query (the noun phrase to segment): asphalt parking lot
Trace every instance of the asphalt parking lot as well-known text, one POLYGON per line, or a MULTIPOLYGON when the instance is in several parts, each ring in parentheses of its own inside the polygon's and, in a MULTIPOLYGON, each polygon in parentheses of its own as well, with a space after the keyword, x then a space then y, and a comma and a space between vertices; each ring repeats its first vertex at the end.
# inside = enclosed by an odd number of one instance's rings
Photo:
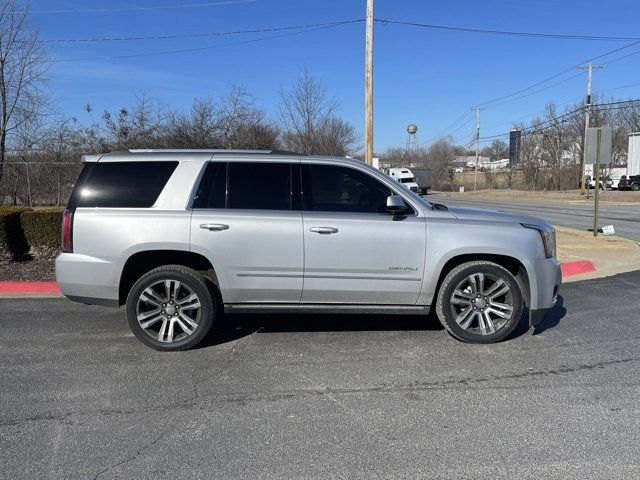
POLYGON ((203 348, 179 353, 161 354, 143 346, 129 332, 121 311, 78 305, 62 299, 0 299, 0 464, 3 478, 364 478, 639 478, 638 442, 640 429, 640 344, 637 295, 640 284, 640 272, 565 285, 560 303, 535 334, 521 329, 511 340, 492 346, 465 345, 448 336, 433 318, 383 316, 238 316, 225 318, 203 348))

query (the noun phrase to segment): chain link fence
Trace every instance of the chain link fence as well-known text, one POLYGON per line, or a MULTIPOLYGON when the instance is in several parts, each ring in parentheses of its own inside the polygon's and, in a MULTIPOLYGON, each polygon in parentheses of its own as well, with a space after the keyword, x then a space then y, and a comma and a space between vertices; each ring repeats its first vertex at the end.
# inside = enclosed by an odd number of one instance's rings
POLYGON ((41 206, 60 206, 66 204, 74 184, 82 167, 81 162, 38 162, 16 161, 12 160, 4 163, 2 180, 0 182, 0 205, 41 206))

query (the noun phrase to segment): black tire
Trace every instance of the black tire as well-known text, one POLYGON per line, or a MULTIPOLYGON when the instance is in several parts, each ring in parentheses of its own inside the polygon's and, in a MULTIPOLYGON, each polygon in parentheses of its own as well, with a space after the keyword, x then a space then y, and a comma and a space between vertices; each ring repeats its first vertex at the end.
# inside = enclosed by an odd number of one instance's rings
POLYGON ((179 351, 191 348, 203 340, 212 327, 216 313, 216 301, 204 277, 194 270, 180 265, 166 265, 152 270, 141 277, 132 287, 126 300, 126 315, 131 331, 144 344, 158 351, 179 351), (141 325, 152 322, 146 329, 141 325), (164 293, 162 289, 165 281, 171 282, 164 285, 164 293), (160 299, 167 299, 165 303, 160 299), (158 327, 157 333, 154 327, 158 327))
POLYGON ((437 294, 436 305, 436 313, 443 326, 455 337, 466 342, 484 344, 494 343, 502 340, 512 333, 521 320, 523 305, 523 296, 518 282, 510 272, 498 264, 487 261, 472 261, 460 265, 448 272, 441 285, 437 294), (472 284, 462 291, 462 287, 470 277, 482 273, 483 282, 489 280, 486 290, 484 285, 478 290, 489 292, 494 285, 498 285, 498 293, 508 286, 508 291, 502 296, 489 297, 476 296, 472 284), (498 311, 498 306, 494 310, 493 305, 506 305, 511 308, 510 317, 505 321, 504 317, 497 315, 505 315, 506 309, 498 311), (460 318, 466 311, 465 322, 457 323, 456 317, 460 318), (465 306, 458 303, 460 299, 467 302, 467 295, 470 303, 465 306), (458 302, 454 302, 452 297, 456 288, 459 293, 455 295, 458 302), (471 322, 467 327, 463 328, 467 321, 471 322), (461 298, 460 292, 466 296, 461 298), (490 321, 485 320, 487 315, 490 321))
POLYGON ((640 185, 639 183, 635 183, 631 185, 631 190, 634 191, 640 191, 640 185))

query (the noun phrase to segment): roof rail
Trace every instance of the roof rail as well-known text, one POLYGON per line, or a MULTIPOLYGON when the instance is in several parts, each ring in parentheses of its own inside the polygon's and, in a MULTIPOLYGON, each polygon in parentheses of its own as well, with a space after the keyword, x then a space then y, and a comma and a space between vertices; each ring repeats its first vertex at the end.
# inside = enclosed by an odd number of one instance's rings
POLYGON ((178 154, 183 153, 195 153, 218 154, 242 154, 285 155, 294 155, 299 156, 304 154, 282 150, 261 150, 239 149, 130 149, 126 150, 116 150, 109 153, 118 155, 123 154, 150 153, 174 153, 178 154))

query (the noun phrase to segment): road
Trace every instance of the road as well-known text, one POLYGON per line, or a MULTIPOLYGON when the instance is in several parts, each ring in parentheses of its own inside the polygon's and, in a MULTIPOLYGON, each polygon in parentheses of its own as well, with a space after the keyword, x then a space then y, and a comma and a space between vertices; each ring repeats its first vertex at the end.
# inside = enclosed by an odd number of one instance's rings
MULTIPOLYGON (((457 205, 519 213, 541 217, 549 221, 553 224, 585 230, 593 228, 593 203, 569 203, 565 202, 503 199, 490 200, 474 198, 470 196, 463 199, 449 197, 445 194, 433 194, 426 197, 427 201, 433 201, 447 205, 457 205)), ((613 225, 617 235, 633 240, 640 241, 640 206, 634 203, 611 205, 602 201, 599 210, 599 227, 607 225, 613 225)))
POLYGON ((227 316, 203 348, 179 353, 158 353, 143 346, 129 332, 121 311, 80 305, 62 299, 0 300, 0 461, 3 478, 191 479, 198 478, 300 479, 305 478, 551 478, 564 479, 639 478, 638 458, 640 353, 637 294, 640 284, 640 272, 562 286, 560 302, 535 334, 521 328, 511 340, 487 347, 460 343, 445 333, 433 318, 385 316, 227 316))

